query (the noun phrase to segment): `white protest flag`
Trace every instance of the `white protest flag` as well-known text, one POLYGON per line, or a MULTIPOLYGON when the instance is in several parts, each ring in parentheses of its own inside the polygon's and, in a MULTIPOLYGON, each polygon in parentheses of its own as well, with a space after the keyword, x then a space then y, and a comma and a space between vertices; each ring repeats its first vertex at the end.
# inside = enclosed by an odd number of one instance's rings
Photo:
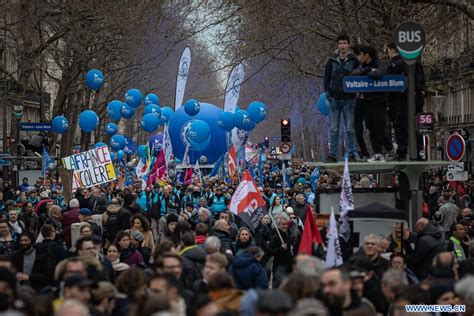
POLYGON ((179 109, 182 105, 185 90, 186 82, 188 77, 191 59, 191 52, 189 47, 185 47, 181 56, 178 68, 178 72, 177 79, 175 97, 175 111, 179 109))
POLYGON ((348 164, 348 160, 346 157, 345 162, 345 166, 344 168, 342 185, 340 199, 340 213, 341 219, 340 234, 344 241, 348 243, 351 233, 349 222, 349 214, 348 214, 350 210, 354 210, 354 202, 348 164))
POLYGON ((190 165, 189 152, 190 146, 191 145, 187 144, 185 150, 185 152, 183 156, 182 163, 182 167, 186 167, 190 165))
MULTIPOLYGON (((244 71, 243 66, 240 62, 232 69, 228 79, 225 94, 224 107, 224 111, 234 113, 237 107, 237 103, 239 98, 241 85, 243 81, 244 75, 244 71)), ((247 133, 245 131, 234 128, 231 133, 231 140, 238 152, 241 148, 246 138, 247 133)))
POLYGON ((86 188, 93 187, 97 185, 115 180, 116 176, 115 169, 110 154, 108 146, 101 146, 90 150, 66 157, 62 159, 63 165, 65 169, 72 170, 74 171, 73 176, 73 189, 81 187, 86 188))
POLYGON ((163 145, 162 149, 164 150, 166 165, 168 165, 173 158, 173 155, 172 146, 169 134, 168 128, 168 124, 165 124, 163 135, 163 145))
POLYGON ((202 182, 202 176, 199 165, 199 160, 197 160, 194 167, 194 173, 193 171, 194 175, 195 175, 199 177, 201 184, 202 182))
POLYGON ((332 207, 329 223, 327 230, 327 239, 328 243, 327 250, 325 265, 326 268, 330 268, 339 266, 343 264, 342 254, 341 251, 338 234, 337 225, 334 213, 334 209, 332 207))
POLYGON ((283 160, 281 173, 282 177, 283 187, 285 189, 288 187, 286 175, 286 166, 284 161, 283 160))

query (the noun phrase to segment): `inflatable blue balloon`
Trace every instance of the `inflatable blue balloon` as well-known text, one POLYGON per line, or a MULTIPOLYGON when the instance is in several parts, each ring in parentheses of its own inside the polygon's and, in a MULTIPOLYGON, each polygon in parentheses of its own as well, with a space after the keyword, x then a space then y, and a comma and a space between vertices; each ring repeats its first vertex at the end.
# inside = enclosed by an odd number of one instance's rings
POLYGON ((135 108, 139 106, 142 102, 143 100, 143 96, 140 90, 136 89, 131 89, 127 91, 125 95, 125 103, 129 106, 135 108))
POLYGON ((204 150, 207 149, 210 143, 210 139, 208 138, 207 140, 202 143, 191 142, 190 145, 190 149, 194 151, 198 151, 199 152, 204 150))
POLYGON ((234 127, 233 118, 234 114, 230 112, 223 112, 221 113, 220 113, 217 119, 217 123, 219 127, 226 131, 231 131, 234 127))
POLYGON ((110 156, 112 161, 116 160, 115 159, 115 153, 111 152, 110 151, 110 156))
POLYGON ((209 125, 205 122, 201 120, 193 120, 191 123, 189 131, 187 135, 187 140, 191 143, 196 143, 200 144, 206 141, 209 137, 211 132, 210 129, 209 125))
POLYGON ((96 69, 91 69, 86 75, 86 84, 90 89, 95 90, 99 90, 102 86, 104 82, 104 77, 101 71, 100 71, 96 69))
POLYGON ((95 130, 99 124, 99 118, 97 114, 93 111, 89 110, 85 110, 79 114, 79 125, 81 129, 85 132, 91 132, 95 130))
POLYGON ((155 113, 159 115, 161 115, 161 110, 158 105, 154 104, 148 104, 144 109, 143 115, 149 114, 151 113, 155 113))
POLYGON ((104 146, 108 146, 103 142, 97 142, 94 146, 94 148, 103 147, 104 146))
POLYGON ((123 104, 121 101, 117 100, 112 100, 114 101, 109 102, 107 108, 107 113, 110 119, 115 120, 120 120, 122 116, 121 113, 121 111, 123 104))
POLYGON ((206 103, 200 103, 200 112, 193 117, 190 117, 185 111, 184 107, 179 108, 174 114, 169 123, 169 132, 174 154, 177 159, 182 160, 187 146, 189 144, 196 148, 195 146, 202 146, 196 150, 192 148, 189 150, 190 162, 194 164, 203 155, 208 158, 208 163, 214 163, 219 159, 226 150, 226 132, 217 125, 217 118, 222 111, 222 109, 214 105, 206 103), (209 125, 211 132, 208 140, 201 144, 190 144, 188 140, 187 135, 190 129, 192 121, 197 119, 204 121, 209 125), (208 141, 213 146, 204 147, 208 141))
POLYGON ((191 99, 184 104, 184 108, 186 113, 191 116, 194 116, 199 113, 200 109, 200 104, 197 100, 191 99))
POLYGON ((111 147, 111 148, 116 151, 125 149, 126 144, 126 140, 124 136, 120 134, 116 134, 112 136, 110 141, 111 147))
POLYGON ((251 119, 250 115, 247 111, 243 110, 239 110, 234 113, 233 120, 233 122, 236 127, 245 131, 251 131, 255 126, 255 122, 251 119))
POLYGON ((263 103, 259 101, 254 101, 248 106, 247 110, 249 113, 251 118, 255 123, 259 123, 263 121, 267 117, 268 113, 268 111, 267 106, 263 103))
POLYGON ((146 147, 147 149, 146 145, 140 145, 137 150, 137 152, 138 156, 142 158, 146 158, 147 154, 146 151, 146 147))
POLYGON ((159 116, 155 113, 150 113, 145 115, 144 115, 141 120, 141 125, 144 130, 148 132, 152 132, 156 130, 159 126, 161 121, 160 120, 159 116))
POLYGON ((166 106, 166 107, 161 108, 161 120, 166 123, 170 120, 174 113, 174 112, 171 108, 166 106))
POLYGON ((123 150, 118 150, 117 153, 117 159, 119 160, 123 160, 124 156, 124 154, 123 150))
POLYGON ((60 134, 64 133, 68 130, 69 124, 67 119, 63 116, 57 116, 53 118, 52 123, 52 130, 56 133, 60 134))
POLYGON ((104 129, 106 134, 111 136, 116 134, 118 131, 118 126, 114 123, 108 123, 105 127, 104 129))
POLYGON ((329 115, 329 101, 327 98, 327 97, 326 93, 322 93, 319 98, 316 105, 317 105, 318 110, 324 115, 327 116, 329 115))
POLYGON ((153 104, 159 105, 159 99, 157 95, 156 94, 150 93, 151 94, 147 94, 144 100, 144 104, 146 105, 153 104))
POLYGON ((126 104, 123 104, 121 110, 121 114, 124 118, 128 119, 132 117, 135 113, 135 108, 131 107, 126 104))

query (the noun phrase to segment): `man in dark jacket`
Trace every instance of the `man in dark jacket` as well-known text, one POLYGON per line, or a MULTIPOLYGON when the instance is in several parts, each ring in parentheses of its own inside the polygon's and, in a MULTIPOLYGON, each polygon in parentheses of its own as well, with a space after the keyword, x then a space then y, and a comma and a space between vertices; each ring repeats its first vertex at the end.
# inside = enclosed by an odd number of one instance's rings
MULTIPOLYGON (((386 93, 377 92, 361 93, 360 97, 365 103, 364 119, 366 125, 370 132, 370 138, 374 155, 367 160, 370 162, 381 162, 385 161, 382 151, 382 145, 387 151, 386 160, 393 160, 397 151, 397 147, 392 144, 391 139, 387 132, 386 112, 387 102, 387 97, 386 93)), ((359 67, 352 72, 352 75, 367 76, 373 79, 379 79, 386 73, 386 68, 380 59, 378 59, 376 50, 371 46, 361 46, 354 50, 360 63, 359 67)))
POLYGON ((237 256, 235 261, 230 268, 230 272, 234 279, 238 288, 241 289, 246 290, 254 288, 267 289, 268 287, 268 281, 266 272, 260 262, 264 255, 263 250, 257 246, 250 246, 243 253, 237 256))
POLYGON ((79 208, 88 208, 88 202, 86 197, 85 194, 84 188, 77 188, 74 197, 75 198, 79 201, 79 208))
POLYGON ((427 218, 421 218, 415 225, 415 229, 418 238, 415 244, 415 250, 411 259, 414 270, 420 280, 428 276, 431 270, 433 259, 436 255, 444 250, 445 242, 441 237, 441 232, 432 225, 427 218))
POLYGON ((230 237, 230 230, 231 228, 227 221, 220 219, 215 222, 213 229, 212 236, 218 237, 221 242, 221 248, 222 252, 229 256, 233 256, 233 252, 232 241, 230 237))
POLYGON ((327 63, 325 69, 324 86, 329 103, 330 131, 330 147, 329 154, 326 160, 328 162, 337 162, 338 154, 340 119, 341 115, 343 115, 345 122, 347 141, 347 151, 353 160, 356 156, 355 141, 354 122, 355 94, 344 93, 343 88, 343 78, 348 75, 357 67, 358 63, 357 59, 349 52, 350 48, 350 38, 346 35, 341 33, 336 40, 338 49, 337 53, 330 58, 327 63))
POLYGON ((186 289, 192 290, 194 282, 201 280, 203 276, 202 273, 205 264, 206 258, 206 253, 203 248, 195 244, 195 234, 192 232, 186 232, 181 236, 181 241, 184 248, 181 250, 180 255, 182 259, 183 270, 182 275, 183 282, 186 289))
POLYGON ((79 218, 79 214, 80 210, 79 206, 80 204, 78 200, 76 199, 71 199, 69 202, 69 210, 63 213, 62 222, 64 230, 64 239, 68 247, 71 247, 71 228, 72 224, 80 222, 79 218))
POLYGON ((88 207, 92 212, 94 214, 102 214, 106 211, 107 207, 107 201, 103 196, 101 190, 96 188, 97 189, 94 189, 92 193, 88 199, 88 207))

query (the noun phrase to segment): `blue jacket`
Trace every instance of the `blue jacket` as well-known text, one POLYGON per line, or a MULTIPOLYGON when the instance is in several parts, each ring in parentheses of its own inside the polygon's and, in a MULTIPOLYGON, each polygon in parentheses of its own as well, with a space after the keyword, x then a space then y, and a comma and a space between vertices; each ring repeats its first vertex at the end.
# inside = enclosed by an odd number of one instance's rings
POLYGON ((338 55, 334 54, 328 61, 325 68, 324 84, 324 88, 329 97, 337 99, 348 99, 355 98, 355 94, 345 93, 343 90, 343 78, 350 75, 357 67, 359 63, 355 56, 349 53, 344 61, 340 60, 338 55))
POLYGON ((231 266, 230 271, 236 282, 237 287, 240 289, 247 290, 253 288, 268 289, 268 281, 266 272, 262 265, 256 260, 254 256, 246 252, 236 257, 234 264, 231 266))

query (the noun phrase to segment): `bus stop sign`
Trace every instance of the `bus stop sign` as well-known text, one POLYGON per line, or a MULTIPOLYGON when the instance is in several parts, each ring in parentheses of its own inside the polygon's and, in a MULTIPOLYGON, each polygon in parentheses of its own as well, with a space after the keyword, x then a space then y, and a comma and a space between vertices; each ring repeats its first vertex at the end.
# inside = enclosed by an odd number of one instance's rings
POLYGON ((396 46, 402 58, 409 64, 414 64, 419 55, 421 54, 425 45, 426 37, 425 31, 422 26, 417 23, 413 22, 404 22, 397 27, 393 34, 393 39, 396 46))

